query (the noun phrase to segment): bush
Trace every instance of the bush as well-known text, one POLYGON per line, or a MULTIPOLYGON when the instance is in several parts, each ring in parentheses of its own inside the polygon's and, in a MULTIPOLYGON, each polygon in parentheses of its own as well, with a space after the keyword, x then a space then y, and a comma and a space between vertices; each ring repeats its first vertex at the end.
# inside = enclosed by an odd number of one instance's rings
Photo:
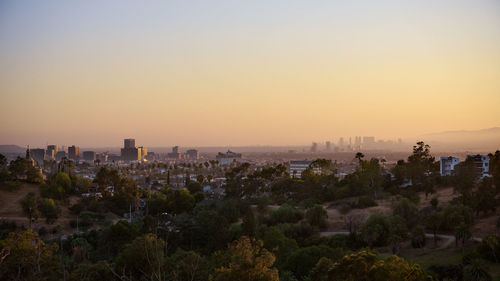
POLYGON ((291 253, 287 260, 285 265, 285 269, 293 272, 296 277, 300 278, 304 278, 323 256, 332 260, 336 260, 341 258, 340 251, 335 251, 329 247, 322 245, 319 246, 312 246, 298 249, 291 253))
POLYGON ((421 248, 425 246, 426 242, 425 232, 423 228, 421 227, 417 227, 412 231, 411 236, 411 243, 413 248, 421 248))
POLYGON ((402 191, 401 192, 401 196, 408 198, 411 201, 415 204, 418 205, 420 198, 419 194, 415 191, 411 189, 406 189, 402 191))
POLYGON ((53 223, 58 217, 58 210, 56 205, 53 199, 44 198, 40 200, 39 205, 39 209, 42 214, 46 219, 46 222, 49 224, 53 223))
POLYGON ((328 217, 326 210, 320 205, 316 205, 313 207, 309 208, 306 212, 306 218, 309 223, 313 226, 320 228, 318 229, 323 229, 327 226, 327 222, 326 220, 328 217))
POLYGON ((266 213, 268 209, 268 205, 269 205, 271 200, 267 196, 263 196, 263 197, 258 198, 257 203, 257 208, 260 213, 266 213))
POLYGON ((316 199, 312 198, 307 198, 309 199, 306 199, 300 202, 300 206, 301 205, 306 209, 307 209, 314 207, 317 203, 318 205, 318 201, 316 199))
POLYGON ((13 221, 1 221, 0 224, 0 240, 4 239, 10 232, 15 232, 17 228, 17 226, 15 222, 13 221))
POLYGON ((386 246, 391 233, 391 223, 390 218, 382 214, 377 213, 371 215, 367 220, 365 224, 362 229, 362 233, 365 240, 370 246, 386 246))
POLYGON ((41 227, 38 232, 39 235, 42 236, 46 235, 48 232, 47 228, 45 227, 41 227))
POLYGON ((418 219, 418 212, 417 207, 410 199, 406 198, 401 198, 396 204, 393 209, 393 215, 395 215, 399 216, 405 220, 406 224, 410 229, 412 227, 417 223, 418 219))
POLYGON ((60 225, 58 225, 54 227, 51 232, 53 233, 51 234, 56 234, 62 230, 62 226, 60 225))
POLYGON ((463 280, 462 277, 463 276, 462 271, 462 265, 430 265, 429 270, 436 281, 437 280, 463 280))
POLYGON ((269 217, 269 223, 270 225, 274 225, 282 223, 295 223, 302 219, 304 214, 300 211, 287 204, 283 204, 279 209, 272 211, 269 217))
POLYGON ((359 197, 358 202, 352 207, 362 209, 370 207, 377 206, 378 205, 375 200, 370 197, 366 196, 359 197))
POLYGON ((345 215, 351 211, 351 206, 347 204, 343 204, 338 207, 338 209, 339 213, 343 215, 345 215))

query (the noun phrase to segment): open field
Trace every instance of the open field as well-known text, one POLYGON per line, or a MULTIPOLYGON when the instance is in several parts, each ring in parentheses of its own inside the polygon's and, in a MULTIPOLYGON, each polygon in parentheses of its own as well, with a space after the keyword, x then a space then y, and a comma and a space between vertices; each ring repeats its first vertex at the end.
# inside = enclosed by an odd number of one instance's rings
MULTIPOLYGON (((328 218, 328 227, 325 231, 331 232, 338 231, 347 231, 345 220, 346 216, 356 217, 364 222, 371 214, 380 213, 387 215, 392 215, 392 206, 397 200, 395 196, 391 196, 391 197, 376 201, 379 206, 370 207, 362 209, 352 209, 345 215, 340 213, 336 206, 332 206, 331 202, 324 203, 323 206, 327 210, 328 218)), ((495 214, 490 214, 486 217, 481 216, 476 219, 474 226, 472 230, 473 237, 483 238, 491 234, 496 234, 498 230, 496 226, 497 221, 500 216, 500 207, 495 214)), ((438 206, 442 207, 447 205, 453 198, 457 196, 453 191, 453 187, 446 187, 444 188, 439 188, 435 194, 431 194, 426 199, 425 194, 421 193, 420 196, 419 209, 432 206, 430 202, 432 198, 438 198, 439 202, 438 206)), ((345 201, 354 201, 358 198, 350 198, 345 201)), ((272 207, 277 208, 277 206, 272 207)))
MULTIPOLYGON (((23 183, 16 189, 14 191, 0 190, 0 221, 14 221, 19 226, 29 227, 29 219, 24 213, 21 206, 21 200, 30 192, 34 192, 39 198, 40 194, 39 186, 38 185, 23 183)), ((60 211, 58 219, 52 224, 47 224, 44 217, 40 217, 34 225, 39 228, 44 227, 48 230, 50 230, 59 225, 62 227, 59 234, 67 234, 75 231, 72 227, 71 229, 69 222, 77 217, 71 213, 68 207, 76 201, 79 197, 73 196, 69 198, 69 205, 65 205, 59 204, 58 206, 60 211)), ((49 232, 49 238, 51 235, 49 232)))

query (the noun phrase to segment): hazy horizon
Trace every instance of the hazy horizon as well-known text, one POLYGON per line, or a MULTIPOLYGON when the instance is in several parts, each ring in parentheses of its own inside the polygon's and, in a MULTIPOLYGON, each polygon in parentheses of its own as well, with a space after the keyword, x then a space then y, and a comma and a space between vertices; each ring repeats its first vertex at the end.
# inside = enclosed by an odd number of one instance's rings
POLYGON ((2 97, 0 116, 0 143, 39 146, 49 143, 86 146, 121 146, 123 138, 130 137, 147 146, 166 146, 178 144, 188 146, 308 145, 313 141, 322 142, 343 137, 365 135, 394 140, 400 137, 409 141, 420 135, 451 130, 476 130, 500 126, 500 1, 392 1, 312 1, 253 1, 249 2, 221 1, 150 2, 146 5, 133 1, 1 1, 0 8, 0 90, 2 97))

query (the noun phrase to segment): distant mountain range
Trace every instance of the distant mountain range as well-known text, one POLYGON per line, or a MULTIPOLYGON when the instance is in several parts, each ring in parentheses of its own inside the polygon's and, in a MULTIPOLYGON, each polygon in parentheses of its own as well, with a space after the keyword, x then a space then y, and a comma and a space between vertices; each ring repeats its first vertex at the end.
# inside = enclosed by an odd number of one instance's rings
POLYGON ((26 148, 21 147, 16 145, 0 145, 0 153, 4 154, 15 153, 21 153, 25 152, 26 148))
POLYGON ((488 151, 493 152, 500 149, 500 127, 494 127, 492 128, 477 130, 460 130, 426 134, 420 137, 425 141, 429 143, 438 149, 448 151, 457 150, 468 151, 488 151))
POLYGON ((447 131, 436 133, 432 133, 426 134, 423 136, 441 136, 448 137, 466 135, 474 136, 483 135, 491 135, 500 136, 500 127, 492 127, 492 128, 477 130, 463 130, 447 131))

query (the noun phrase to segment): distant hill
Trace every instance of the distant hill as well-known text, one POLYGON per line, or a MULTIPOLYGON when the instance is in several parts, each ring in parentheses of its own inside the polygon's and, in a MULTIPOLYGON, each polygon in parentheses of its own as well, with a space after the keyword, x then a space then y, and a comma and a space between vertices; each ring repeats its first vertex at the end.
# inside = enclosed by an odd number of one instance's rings
POLYGON ((0 153, 21 153, 25 152, 26 148, 21 147, 16 145, 0 145, 0 153))
POLYGON ((422 136, 423 140, 432 144, 433 144, 441 149, 454 150, 487 151, 493 152, 496 150, 500 149, 500 127, 494 127, 492 128, 477 130, 467 130, 447 131, 443 132, 426 134, 422 136))

